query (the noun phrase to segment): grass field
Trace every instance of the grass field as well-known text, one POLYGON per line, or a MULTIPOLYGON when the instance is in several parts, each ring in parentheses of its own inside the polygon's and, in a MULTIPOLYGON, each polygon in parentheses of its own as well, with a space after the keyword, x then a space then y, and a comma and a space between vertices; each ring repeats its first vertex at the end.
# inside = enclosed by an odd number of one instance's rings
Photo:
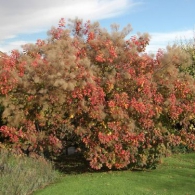
POLYGON ((174 156, 164 159, 163 163, 155 170, 143 171, 114 171, 94 173, 89 173, 63 175, 60 181, 34 193, 33 195, 155 195, 195 195, 195 152, 190 154, 174 155, 174 156))

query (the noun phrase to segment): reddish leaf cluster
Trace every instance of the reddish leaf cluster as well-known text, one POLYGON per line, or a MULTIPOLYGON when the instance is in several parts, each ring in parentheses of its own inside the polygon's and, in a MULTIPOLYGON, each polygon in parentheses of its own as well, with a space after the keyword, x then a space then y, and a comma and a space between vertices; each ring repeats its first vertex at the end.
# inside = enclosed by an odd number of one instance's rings
POLYGON ((8 137, 11 143, 23 148, 28 144, 36 152, 50 149, 58 153, 68 133, 77 136, 79 143, 85 145, 84 151, 92 168, 99 169, 104 166, 118 169, 126 167, 137 168, 147 168, 156 165, 160 157, 167 154, 167 150, 171 147, 182 144, 194 150, 195 144, 194 131, 189 131, 189 127, 195 116, 195 88, 194 81, 189 75, 181 73, 178 68, 187 63, 187 56, 181 56, 180 50, 174 46, 163 53, 160 49, 155 58, 143 52, 149 41, 149 36, 145 34, 133 36, 128 40, 124 38, 132 30, 130 26, 120 31, 114 25, 111 33, 100 27, 98 23, 83 22, 77 19, 71 22, 67 29, 65 20, 61 18, 58 28, 52 28, 49 33, 50 37, 47 41, 38 40, 36 44, 24 45, 25 54, 15 51, 1 61, 0 74, 2 101, 4 107, 3 118, 7 125, 0 128, 2 136, 8 137), (179 124, 181 126, 180 130, 175 127, 179 124), (30 121, 30 127, 26 121, 30 121))

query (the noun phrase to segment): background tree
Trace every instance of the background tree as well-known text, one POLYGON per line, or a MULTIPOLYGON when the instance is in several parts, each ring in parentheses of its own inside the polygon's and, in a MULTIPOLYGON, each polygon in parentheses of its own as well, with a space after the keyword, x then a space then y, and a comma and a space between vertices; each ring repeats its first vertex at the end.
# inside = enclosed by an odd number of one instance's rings
POLYGON ((191 65, 186 68, 184 68, 181 70, 188 73, 192 76, 195 77, 195 33, 194 31, 194 35, 192 39, 188 40, 181 40, 179 44, 178 42, 177 45, 181 47, 183 51, 184 51, 190 56, 191 60, 191 65))

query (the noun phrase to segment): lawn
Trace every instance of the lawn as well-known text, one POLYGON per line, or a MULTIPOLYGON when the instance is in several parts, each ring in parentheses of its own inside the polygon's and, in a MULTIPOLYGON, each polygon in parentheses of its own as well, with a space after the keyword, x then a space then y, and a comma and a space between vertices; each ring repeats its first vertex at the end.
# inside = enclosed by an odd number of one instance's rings
POLYGON ((34 193, 33 195, 150 195, 154 194, 159 195, 191 195, 195 194, 195 152, 190 154, 174 155, 174 156, 164 159, 162 163, 156 170, 140 171, 112 171, 106 172, 92 173, 88 172, 80 174, 67 174, 63 175, 60 181, 34 193))

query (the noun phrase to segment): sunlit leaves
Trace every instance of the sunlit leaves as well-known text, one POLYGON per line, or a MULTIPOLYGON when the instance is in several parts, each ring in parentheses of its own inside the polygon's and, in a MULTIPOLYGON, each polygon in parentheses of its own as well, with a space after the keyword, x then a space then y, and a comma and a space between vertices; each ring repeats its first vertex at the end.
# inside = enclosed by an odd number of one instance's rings
POLYGON ((23 46, 25 53, 14 51, 10 56, 6 55, 1 61, 0 78, 2 101, 4 107, 3 120, 7 122, 7 126, 2 126, 0 130, 6 141, 24 150, 28 145, 31 151, 42 152, 59 153, 61 148, 66 147, 68 141, 84 146, 83 151, 92 168, 97 169, 104 167, 121 169, 125 167, 136 168, 148 168, 156 165, 160 157, 166 154, 170 147, 182 144, 194 149, 195 141, 193 128, 191 122, 195 117, 195 88, 194 81, 187 75, 181 73, 179 69, 183 65, 187 65, 187 57, 177 47, 169 48, 165 51, 159 50, 154 58, 144 52, 149 42, 149 34, 139 34, 128 39, 124 38, 131 30, 130 26, 120 32, 118 26, 113 26, 113 31, 109 32, 100 27, 98 23, 84 22, 78 19, 67 22, 62 18, 57 28, 53 27, 49 32, 49 40, 37 40, 37 44, 28 44, 23 46), (76 141, 68 140, 70 137, 76 137, 76 141), (177 129, 178 124, 181 128, 177 129))

